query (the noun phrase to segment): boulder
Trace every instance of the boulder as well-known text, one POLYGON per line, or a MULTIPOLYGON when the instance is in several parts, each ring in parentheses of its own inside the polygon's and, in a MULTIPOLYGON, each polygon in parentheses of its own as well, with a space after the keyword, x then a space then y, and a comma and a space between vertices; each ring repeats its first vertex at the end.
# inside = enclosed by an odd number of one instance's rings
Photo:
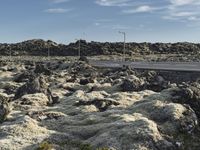
POLYGON ((39 74, 41 74, 48 75, 48 76, 52 74, 51 70, 50 70, 43 64, 37 64, 35 68, 34 73, 39 74))
POLYGON ((68 70, 70 72, 68 73, 75 74, 80 76, 84 76, 86 75, 87 77, 88 73, 90 75, 97 75, 98 73, 97 74, 97 69, 86 63, 81 61, 77 62, 76 62, 71 65, 68 70))
POLYGON ((115 106, 120 105, 120 103, 114 100, 108 99, 95 99, 87 101, 82 100, 78 101, 75 105, 76 106, 82 106, 93 105, 97 108, 102 112, 102 111, 106 111, 109 107, 109 106, 113 105, 115 106))
POLYGON ((91 78, 84 78, 80 79, 80 85, 86 85, 90 83, 94 83, 94 80, 91 78))
POLYGON ((8 102, 9 100, 9 98, 4 95, 6 94, 0 94, 0 123, 4 122, 7 118, 7 117, 11 110, 10 111, 10 106, 8 102))
POLYGON ((79 59, 79 61, 82 61, 86 63, 89 63, 89 61, 86 56, 81 56, 79 59))
POLYGON ((168 88, 169 84, 169 82, 165 80, 162 76, 158 75, 156 72, 152 71, 148 72, 148 73, 146 77, 147 82, 146 83, 146 88, 150 90, 152 90, 156 92, 159 92, 167 88, 168 88))
POLYGON ((174 89, 172 94, 173 98, 173 101, 177 103, 184 104, 188 104, 195 112, 199 119, 200 119, 200 84, 198 83, 192 83, 191 85, 187 84, 177 87, 179 88, 174 89))
POLYGON ((38 106, 45 106, 49 104, 49 100, 47 96, 43 93, 36 93, 34 94, 28 94, 21 97, 19 102, 20 102, 21 105, 25 105, 38 106))
POLYGON ((52 94, 51 90, 49 89, 44 77, 42 76, 40 76, 36 78, 32 81, 30 81, 25 84, 19 88, 18 89, 15 94, 15 95, 14 99, 18 99, 22 97, 24 95, 28 94, 43 93, 47 96, 49 100, 49 104, 59 103, 57 102, 59 102, 59 98, 58 97, 54 97, 52 94))
POLYGON ((0 82, 0 87, 5 90, 5 93, 10 95, 15 93, 18 88, 22 85, 21 83, 17 83, 12 81, 5 82, 1 81, 3 82, 0 82))
POLYGON ((86 85, 90 83, 89 79, 80 79, 80 84, 82 85, 86 85))
POLYGON ((30 116, 32 118, 38 120, 36 121, 49 120, 54 119, 55 120, 59 120, 57 119, 61 118, 65 116, 63 113, 59 112, 50 112, 36 111, 30 111, 32 112, 28 112, 28 116, 30 116))
POLYGON ((32 71, 24 71, 24 72, 16 76, 15 75, 14 81, 17 82, 26 82, 26 81, 35 79, 37 75, 32 71))
POLYGON ((123 83, 119 86, 123 89, 121 90, 125 92, 136 91, 140 91, 142 90, 144 85, 144 81, 143 80, 138 78, 138 77, 131 75, 133 76, 131 76, 128 78, 124 79, 123 83))
POLYGON ((26 84, 22 86, 16 91, 14 99, 17 99, 23 96, 24 95, 28 94, 41 93, 47 93, 46 90, 47 92, 47 87, 48 87, 43 76, 39 76, 41 77, 38 77, 33 80, 26 83, 26 84))

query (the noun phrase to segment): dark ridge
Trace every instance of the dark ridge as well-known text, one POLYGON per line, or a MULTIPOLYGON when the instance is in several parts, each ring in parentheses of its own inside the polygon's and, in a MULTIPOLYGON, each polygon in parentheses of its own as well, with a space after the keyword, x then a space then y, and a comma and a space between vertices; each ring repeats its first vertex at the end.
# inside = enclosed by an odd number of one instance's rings
MULTIPOLYGON (((7 56, 5 55, 10 55, 10 51, 13 56, 23 55, 40 56, 47 56, 48 52, 48 48, 50 51, 50 55, 53 56, 74 56, 78 54, 78 42, 74 43, 71 43, 67 45, 62 44, 58 44, 50 40, 46 41, 41 39, 33 39, 35 40, 30 40, 18 43, 12 44, 0 44, 0 55, 7 56)), ((133 54, 131 53, 142 54, 191 54, 189 55, 195 54, 193 55, 199 54, 200 48, 200 44, 196 43, 181 42, 177 43, 140 43, 130 42, 132 43, 127 43, 127 54, 133 54)), ((123 53, 122 48, 123 50, 123 43, 119 42, 114 43, 104 42, 105 43, 92 41, 90 42, 86 42, 85 40, 81 40, 81 55, 86 56, 100 55, 121 54, 123 53)))

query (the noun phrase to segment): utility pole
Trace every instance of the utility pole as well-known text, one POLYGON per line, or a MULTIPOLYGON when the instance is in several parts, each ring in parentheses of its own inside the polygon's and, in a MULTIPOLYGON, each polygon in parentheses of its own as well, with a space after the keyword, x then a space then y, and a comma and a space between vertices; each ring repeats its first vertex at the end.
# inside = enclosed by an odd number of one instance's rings
POLYGON ((126 42, 126 32, 123 32, 119 31, 120 34, 123 34, 124 38, 124 42, 123 53, 123 59, 122 59, 125 63, 125 56, 126 42))
POLYGON ((78 41, 78 56, 80 59, 81 55, 81 39, 76 39, 74 40, 78 41))

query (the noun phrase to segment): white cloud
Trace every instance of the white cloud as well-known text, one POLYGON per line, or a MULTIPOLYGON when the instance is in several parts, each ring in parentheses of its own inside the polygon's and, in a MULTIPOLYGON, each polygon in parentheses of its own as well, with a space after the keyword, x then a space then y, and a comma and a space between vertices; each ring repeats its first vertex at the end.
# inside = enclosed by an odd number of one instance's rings
POLYGON ((44 12, 49 13, 64 13, 69 12, 73 9, 69 9, 57 8, 52 8, 44 10, 44 12))
POLYGON ((136 10, 136 12, 148 12, 153 10, 153 8, 147 5, 143 5, 145 6, 139 6, 136 10))

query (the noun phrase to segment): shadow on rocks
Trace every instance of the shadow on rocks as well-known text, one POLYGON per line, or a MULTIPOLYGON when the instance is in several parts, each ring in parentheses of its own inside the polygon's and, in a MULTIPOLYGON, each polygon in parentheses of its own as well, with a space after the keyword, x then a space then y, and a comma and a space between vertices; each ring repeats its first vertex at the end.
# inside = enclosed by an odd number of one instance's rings
POLYGON ((168 88, 170 84, 170 82, 166 81, 163 77, 159 75, 155 72, 154 71, 150 71, 150 72, 139 77, 138 77, 134 75, 130 75, 125 78, 120 86, 121 87, 123 92, 127 92, 136 91, 136 92, 146 90, 151 90, 157 92, 161 92, 163 90, 168 88))
POLYGON ((195 83, 189 84, 179 85, 179 87, 173 91, 172 96, 173 94, 173 102, 174 102, 182 104, 188 104, 195 112, 199 120, 200 118, 200 84, 196 82, 195 83))
POLYGON ((33 71, 26 71, 18 75, 14 78, 14 81, 19 83, 20 82, 27 82, 27 81, 35 79, 37 76, 33 71))
POLYGON ((86 63, 89 63, 89 61, 86 56, 81 56, 79 59, 79 61, 82 61, 86 63))
POLYGON ((3 123, 7 118, 7 117, 11 110, 10 111, 9 98, 6 97, 2 95, 0 95, 0 123, 3 123))
POLYGON ((48 67, 43 64, 38 63, 38 65, 37 63, 34 71, 35 72, 33 73, 40 74, 48 75, 48 76, 52 74, 52 71, 51 70, 47 68, 48 67))
POLYGON ((81 100, 76 103, 75 106, 79 107, 80 106, 94 105, 95 107, 99 109, 100 112, 106 111, 111 105, 118 106, 116 105, 120 105, 120 103, 114 100, 102 99, 93 99, 95 100, 85 101, 81 100))
POLYGON ((59 102, 59 98, 53 96, 51 91, 48 87, 46 83, 45 78, 43 76, 39 76, 34 79, 29 81, 25 84, 19 88, 18 89, 15 94, 14 100, 18 99, 27 94, 43 93, 48 96, 49 102, 49 104, 54 104, 59 102))

